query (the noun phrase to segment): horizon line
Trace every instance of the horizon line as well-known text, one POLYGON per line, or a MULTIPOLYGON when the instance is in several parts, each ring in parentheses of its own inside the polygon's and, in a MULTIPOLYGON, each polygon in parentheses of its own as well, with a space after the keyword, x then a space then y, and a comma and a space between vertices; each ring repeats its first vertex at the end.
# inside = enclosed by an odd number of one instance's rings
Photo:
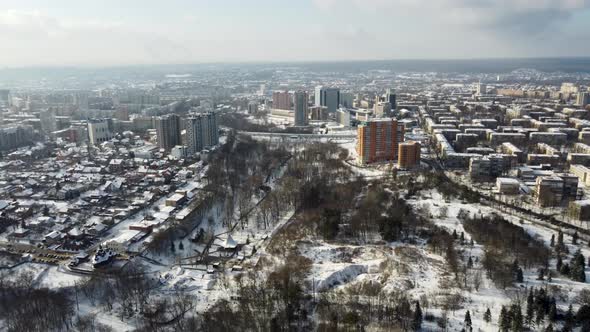
POLYGON ((423 61, 458 61, 471 61, 526 60, 548 60, 571 59, 586 59, 590 60, 590 56, 577 56, 566 55, 562 56, 520 57, 484 57, 462 58, 408 58, 386 59, 362 59, 330 60, 323 59, 313 60, 257 60, 235 61, 220 61, 216 62, 210 61, 199 62, 159 63, 118 64, 107 65, 101 64, 85 64, 63 65, 36 65, 14 66, 8 66, 0 67, 0 71, 5 70, 47 69, 107 69, 122 68, 145 67, 187 66, 201 66, 224 65, 256 65, 291 64, 351 63, 360 62, 401 62, 414 61, 418 62, 423 61))

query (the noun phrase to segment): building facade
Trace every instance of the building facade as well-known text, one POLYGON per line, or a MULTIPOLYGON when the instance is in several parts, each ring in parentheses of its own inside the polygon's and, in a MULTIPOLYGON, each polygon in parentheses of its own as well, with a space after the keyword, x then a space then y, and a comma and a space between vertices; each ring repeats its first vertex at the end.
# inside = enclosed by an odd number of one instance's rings
POLYGON ((294 126, 304 126, 308 125, 308 93, 304 91, 297 91, 294 95, 294 126))
POLYGON ((169 114, 164 116, 156 118, 155 122, 157 137, 157 142, 160 149, 165 149, 167 152, 176 146, 181 144, 181 126, 180 117, 175 114, 169 114))
POLYGON ((309 108, 311 120, 322 121, 324 121, 328 119, 328 111, 327 107, 323 106, 313 106, 309 108))
POLYGON ((391 109, 392 110, 396 110, 397 106, 397 99, 396 95, 393 91, 392 89, 387 89, 386 94, 386 101, 389 102, 391 109))
POLYGON ((292 98, 291 94, 287 91, 282 92, 280 91, 275 91, 272 96, 273 100, 272 107, 275 109, 288 110, 292 109, 292 98))
POLYGON ((420 164, 420 159, 421 147, 420 143, 413 141, 409 142, 399 143, 399 148, 398 167, 401 169, 409 169, 415 167, 420 164))
POLYGON ((219 143, 218 124, 217 114, 214 112, 204 113, 194 114, 188 117, 186 121, 186 136, 188 152, 190 154, 198 153, 219 143))
POLYGON ((583 108, 590 104, 590 92, 579 92, 577 98, 577 105, 578 105, 583 108))
POLYGON ((9 125, 0 127, 0 151, 12 150, 13 149, 31 144, 33 140, 33 127, 29 125, 9 125))
POLYGON ((88 121, 88 133, 90 144, 94 145, 98 145, 104 142, 110 141, 114 136, 114 128, 112 119, 93 119, 88 121))
POLYGON ((396 160, 398 157, 398 151, 399 143, 403 142, 404 138, 404 126, 396 120, 386 118, 384 119, 374 119, 366 121, 359 126, 357 133, 357 147, 356 147, 359 163, 364 164, 396 160))
POLYGON ((325 106, 328 108, 328 112, 333 113, 339 108, 340 102, 340 90, 336 88, 326 88, 321 86, 317 86, 315 90, 315 106, 325 106))

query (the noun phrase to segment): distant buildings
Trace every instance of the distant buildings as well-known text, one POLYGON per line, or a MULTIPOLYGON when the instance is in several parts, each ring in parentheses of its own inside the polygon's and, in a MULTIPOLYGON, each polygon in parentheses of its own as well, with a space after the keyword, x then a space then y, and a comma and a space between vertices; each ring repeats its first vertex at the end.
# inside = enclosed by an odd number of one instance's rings
POLYGON ((386 96, 386 101, 390 104, 391 110, 396 110, 397 106, 397 99, 396 95, 393 91, 392 89, 387 89, 386 96))
POLYGON ((349 110, 345 108, 341 108, 337 110, 336 115, 336 121, 341 125, 345 127, 351 127, 352 125, 352 119, 351 114, 349 110))
POLYGON ((1 89, 0 92, 0 105, 12 106, 11 105, 11 97, 10 90, 5 89, 1 89))
POLYGON ((74 94, 74 103, 77 107, 78 105, 79 110, 84 111, 89 110, 89 93, 85 91, 81 91, 74 94))
POLYGON ((129 112, 137 112, 147 108, 156 107, 160 107, 160 96, 156 94, 151 93, 144 91, 127 91, 126 93, 119 95, 116 101, 116 106, 123 106, 127 108, 129 112))
POLYGON ((328 108, 324 106, 313 106, 309 108, 311 120, 322 121, 326 121, 328 118, 328 108))
POLYGON ((213 147, 219 143, 218 124, 217 114, 213 112, 206 113, 194 114, 186 119, 186 135, 188 151, 189 154, 193 154, 198 153, 207 148, 213 147))
POLYGON ((420 161, 421 146, 420 143, 413 141, 409 142, 399 143, 399 148, 398 167, 401 169, 409 169, 419 165, 420 161))
POLYGON ((259 103, 255 101, 252 101, 248 103, 248 114, 254 114, 258 112, 259 107, 259 103))
POLYGON ((354 106, 354 95, 353 93, 341 92, 340 95, 340 104, 342 107, 349 108, 353 108, 354 106))
POLYGON ((382 119, 373 119, 365 122, 359 126, 357 133, 358 137, 356 150, 357 150, 359 162, 363 164, 396 160, 398 156, 398 146, 404 139, 404 126, 395 119, 386 118, 382 119))
POLYGON ((308 93, 303 91, 297 91, 294 95, 294 126, 304 126, 308 125, 308 93))
POLYGON ((95 145, 99 145, 104 142, 110 141, 114 135, 114 130, 113 123, 112 119, 93 119, 88 121, 88 133, 90 144, 95 145))
POLYGON ((33 127, 28 125, 12 125, 10 126, 4 126, 0 127, 0 151, 12 150, 32 143, 33 133, 33 127))
POLYGON ((583 108, 590 104, 590 92, 579 92, 577 98, 577 105, 578 105, 583 108))
POLYGON ((572 94, 577 94, 579 91, 579 86, 574 83, 570 83, 564 82, 561 86, 560 92, 568 96, 572 94))
POLYGON ((380 117, 389 116, 392 109, 391 104, 388 102, 379 102, 374 104, 374 112, 375 116, 380 117))
POLYGON ((156 130, 157 136, 157 142, 160 149, 165 149, 167 152, 176 146, 181 144, 181 128, 180 117, 175 114, 169 114, 164 116, 156 118, 155 123, 156 130))
POLYGON ((340 103, 340 90, 336 88, 326 88, 321 86, 317 86, 315 90, 315 106, 326 106, 329 113, 334 113, 339 107, 340 103))
POLYGON ((43 110, 40 113, 41 129, 46 133, 51 133, 57 130, 55 111, 54 109, 50 108, 49 109, 43 110))
POLYGON ((278 91, 274 91, 272 97, 273 101, 271 106, 275 109, 288 110, 292 109, 292 98, 291 94, 287 91, 282 92, 278 91))
POLYGON ((482 96, 487 94, 487 85, 483 83, 479 82, 476 86, 476 95, 478 96, 482 96))

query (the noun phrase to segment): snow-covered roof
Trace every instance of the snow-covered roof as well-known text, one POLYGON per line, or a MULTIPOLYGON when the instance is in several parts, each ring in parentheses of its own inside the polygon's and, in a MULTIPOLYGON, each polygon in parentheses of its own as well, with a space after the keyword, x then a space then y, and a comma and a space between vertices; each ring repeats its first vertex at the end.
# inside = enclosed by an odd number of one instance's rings
POLYGON ((237 243, 236 242, 229 233, 225 241, 223 242, 222 247, 225 249, 234 249, 237 247, 237 243))

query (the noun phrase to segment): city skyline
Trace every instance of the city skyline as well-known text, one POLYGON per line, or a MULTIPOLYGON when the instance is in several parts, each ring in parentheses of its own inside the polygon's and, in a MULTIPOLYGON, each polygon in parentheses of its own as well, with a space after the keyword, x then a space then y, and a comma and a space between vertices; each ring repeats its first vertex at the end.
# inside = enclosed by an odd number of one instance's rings
POLYGON ((235 0, 226 0, 217 2, 173 0, 164 5, 155 1, 128 1, 123 5, 114 1, 81 4, 67 0, 47 2, 38 0, 21 1, 6 0, 0 10, 0 31, 7 39, 8 46, 0 56, 0 67, 59 66, 101 66, 241 62, 324 61, 410 59, 467 59, 513 57, 578 57, 590 54, 590 44, 579 42, 589 38, 590 1, 580 0, 556 1, 471 1, 447 0, 435 2, 390 0, 311 0, 298 2, 257 0, 246 6, 235 0), (287 41, 292 47, 279 47, 287 41))

